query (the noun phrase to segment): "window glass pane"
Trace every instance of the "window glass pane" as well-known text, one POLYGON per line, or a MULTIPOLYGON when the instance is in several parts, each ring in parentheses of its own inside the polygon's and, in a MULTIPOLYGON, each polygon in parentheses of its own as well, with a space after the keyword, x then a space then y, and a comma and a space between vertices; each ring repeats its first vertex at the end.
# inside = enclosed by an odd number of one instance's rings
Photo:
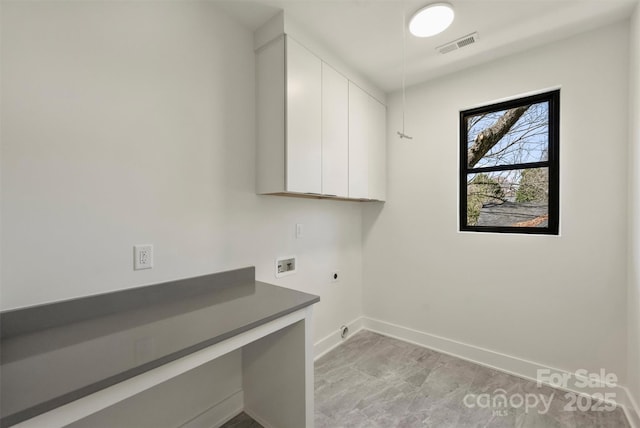
POLYGON ((467 174, 467 226, 473 226, 539 227, 544 228, 548 227, 548 209, 549 177, 548 168, 533 168, 473 174, 467 174))
POLYGON ((476 168, 545 161, 548 160, 549 113, 548 115, 549 102, 544 102, 520 106, 510 109, 473 115, 466 118, 467 134, 467 160, 469 168, 476 168))

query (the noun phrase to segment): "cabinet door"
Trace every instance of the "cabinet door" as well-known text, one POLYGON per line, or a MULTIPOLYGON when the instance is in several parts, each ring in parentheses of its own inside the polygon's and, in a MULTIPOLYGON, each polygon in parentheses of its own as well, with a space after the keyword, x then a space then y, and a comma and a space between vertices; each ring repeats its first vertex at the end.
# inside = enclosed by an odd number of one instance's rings
POLYGON ((349 198, 384 200, 386 196, 386 110, 385 106, 353 83, 349 82, 349 198))
POLYGON ((286 42, 287 81, 286 158, 286 191, 308 193, 321 193, 321 166, 322 162, 321 153, 321 60, 288 36, 286 42))
POLYGON ((384 201, 386 197, 386 107, 373 97, 370 97, 369 104, 369 124, 368 126, 372 133, 369 135, 368 156, 368 198, 377 200, 384 201))
POLYGON ((348 197, 348 190, 349 124, 349 112, 348 79, 336 71, 329 65, 322 63, 322 193, 326 195, 333 195, 341 197, 348 197))
POLYGON ((350 198, 368 198, 368 181, 369 177, 368 164, 368 139, 371 131, 368 127, 369 95, 352 82, 349 82, 349 104, 348 108, 349 114, 349 171, 348 175, 349 179, 348 192, 350 198))

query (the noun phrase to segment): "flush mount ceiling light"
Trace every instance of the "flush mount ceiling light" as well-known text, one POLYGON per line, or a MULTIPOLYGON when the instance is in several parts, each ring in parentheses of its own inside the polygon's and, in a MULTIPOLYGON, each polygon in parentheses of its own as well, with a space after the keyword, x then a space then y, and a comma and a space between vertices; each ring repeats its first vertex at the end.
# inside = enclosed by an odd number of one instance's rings
POLYGON ((454 12, 452 6, 447 3, 433 3, 417 11, 412 17, 409 23, 409 30, 414 36, 421 37, 429 37, 437 34, 448 28, 453 21, 454 17, 454 12))

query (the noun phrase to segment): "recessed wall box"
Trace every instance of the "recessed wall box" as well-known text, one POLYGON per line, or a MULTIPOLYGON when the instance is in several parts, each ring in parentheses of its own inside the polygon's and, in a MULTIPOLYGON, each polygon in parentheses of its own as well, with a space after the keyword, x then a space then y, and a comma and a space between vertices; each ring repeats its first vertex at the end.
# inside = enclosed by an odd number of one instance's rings
POLYGON ((288 256, 284 257, 276 258, 275 269, 275 276, 278 278, 296 273, 297 265, 297 261, 295 256, 288 256))

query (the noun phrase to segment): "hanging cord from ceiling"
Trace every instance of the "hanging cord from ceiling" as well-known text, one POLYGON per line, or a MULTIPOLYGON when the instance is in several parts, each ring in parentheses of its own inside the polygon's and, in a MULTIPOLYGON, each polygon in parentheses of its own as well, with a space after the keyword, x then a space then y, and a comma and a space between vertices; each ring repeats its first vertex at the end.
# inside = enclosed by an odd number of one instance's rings
POLYGON ((402 80, 402 131, 396 131, 400 139, 414 139, 405 133, 405 122, 406 100, 406 27, 407 29, 406 20, 406 12, 403 11, 403 47, 402 80))

